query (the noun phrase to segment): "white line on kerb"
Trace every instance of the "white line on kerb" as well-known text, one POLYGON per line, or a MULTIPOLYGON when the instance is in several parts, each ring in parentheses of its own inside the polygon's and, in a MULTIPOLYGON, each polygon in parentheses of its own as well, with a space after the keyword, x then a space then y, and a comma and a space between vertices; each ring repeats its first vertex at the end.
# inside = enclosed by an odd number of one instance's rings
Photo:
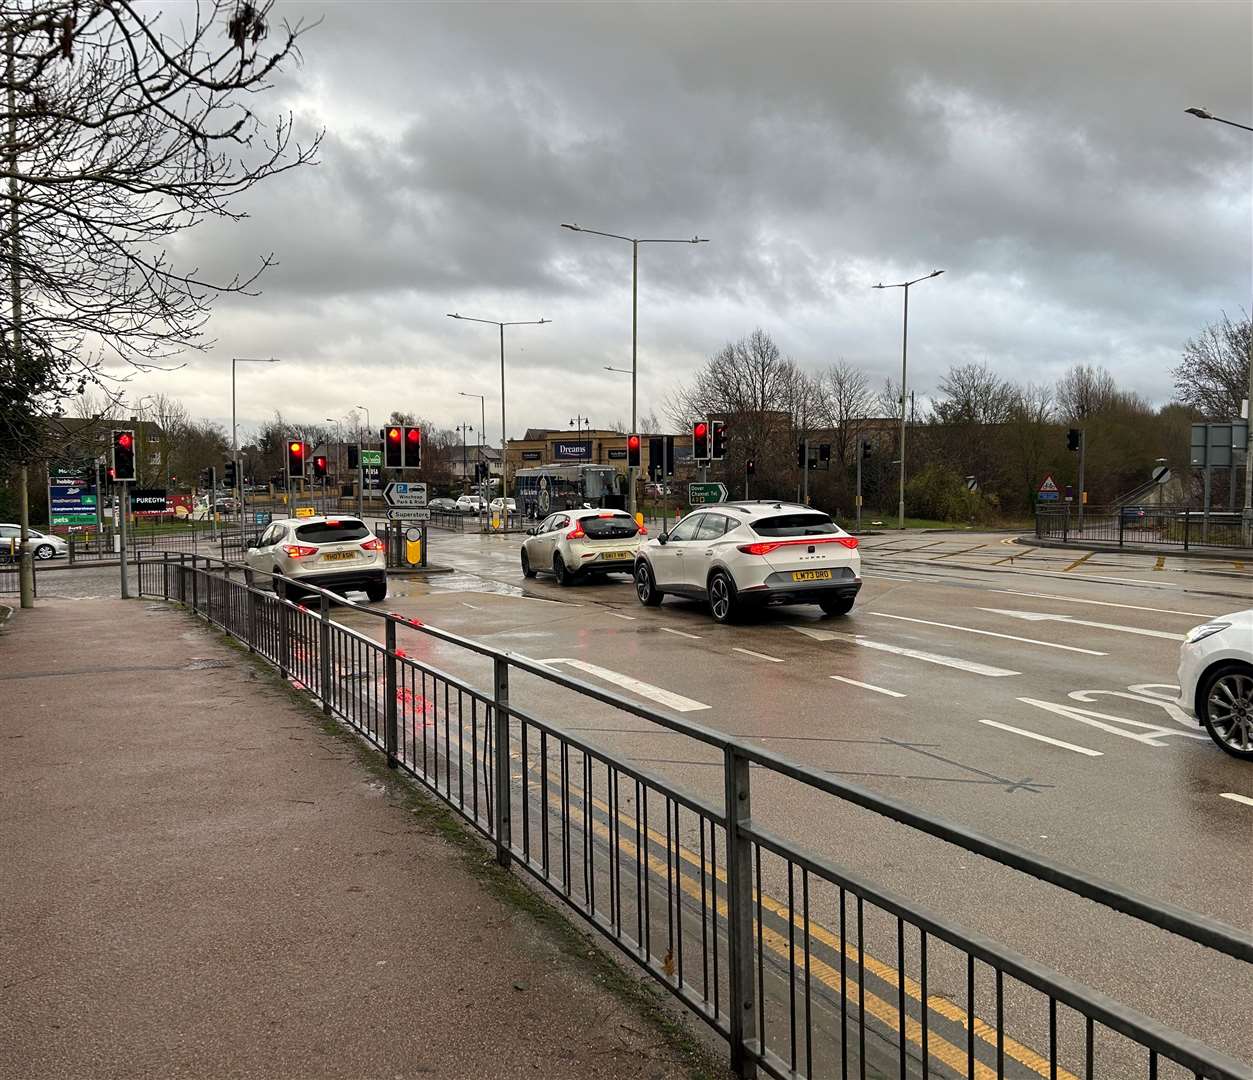
POLYGON ((1102 752, 1094 750, 1037 733, 988 719, 980 719, 979 723, 1020 735, 1091 757, 1103 756, 1102 752))
POLYGON ((1033 639, 952 624, 914 618, 879 612, 867 612, 869 615, 949 629, 978 635, 998 638, 1045 647, 1097 656, 1107 656, 1107 653, 1089 649, 1033 639))
POLYGON ((905 694, 871 684, 832 674, 831 679, 889 696, 897 698, 905 698, 905 694))
POLYGON ((701 640, 700 636, 689 633, 668 627, 660 627, 659 629, 664 632, 694 640, 701 640))
POLYGON ((782 659, 739 647, 732 647, 734 652, 735 651, 763 660, 776 663, 784 663, 782 659))
POLYGON ((1220 797, 1245 804, 1253 806, 1253 798, 1235 793, 1229 792, 1220 793, 1220 797))
POLYGON ((685 712, 709 709, 709 705, 683 696, 615 671, 574 658, 550 658, 538 662, 547 666, 562 664, 576 669, 658 703, 677 712, 685 712))

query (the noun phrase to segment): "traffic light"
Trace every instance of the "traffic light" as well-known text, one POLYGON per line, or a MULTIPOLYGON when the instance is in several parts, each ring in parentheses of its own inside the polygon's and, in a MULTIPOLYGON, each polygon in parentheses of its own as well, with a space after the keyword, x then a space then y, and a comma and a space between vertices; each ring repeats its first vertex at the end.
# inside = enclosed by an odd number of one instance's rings
POLYGON ((710 456, 710 448, 709 425, 708 421, 701 420, 694 422, 692 429, 693 443, 693 458, 698 461, 708 461, 710 456))
POLYGON ((347 455, 347 466, 350 471, 355 471, 359 466, 359 448, 355 445, 348 445, 346 449, 347 455))
POLYGON ((327 475, 327 457, 319 455, 313 458, 313 474, 314 478, 325 479, 327 475))
POLYGON ((872 446, 870 440, 863 440, 861 443, 861 457, 863 461, 869 461, 872 455, 872 446))
POLYGON ((751 476, 755 475, 755 459, 750 457, 746 461, 746 475, 751 476))
POLYGON ((417 427, 406 427, 402 430, 404 434, 403 447, 403 467, 411 469, 421 469, 422 445, 421 429, 417 427))
POLYGON ((303 478, 305 474, 306 444, 298 440, 290 439, 287 443, 287 476, 292 479, 303 478))
POLYGON ((721 460, 725 457, 726 449, 726 426, 724 421, 714 420, 710 422, 711 448, 711 460, 721 460))
POLYGON ((632 434, 628 435, 627 442, 627 459, 629 468, 639 468, 641 464, 641 439, 640 434, 632 434))
POLYGON ((133 430, 113 430, 112 435, 112 477, 117 481, 132 481, 136 479, 135 464, 135 436, 133 430))
POLYGON ((402 429, 398 426, 389 426, 382 431, 385 447, 385 465, 389 468, 403 468, 403 441, 402 429))
POLYGON ((199 475, 199 486, 203 489, 211 489, 213 480, 212 470, 209 468, 204 468, 199 475))
POLYGON ((1069 451, 1076 452, 1080 449, 1081 433, 1079 429, 1069 429, 1067 433, 1067 447, 1069 451))
POLYGON ((823 443, 818 446, 818 458, 821 463, 829 468, 831 456, 831 444, 823 443))
POLYGON ((234 490, 237 486, 237 480, 236 463, 233 459, 225 462, 224 479, 225 486, 227 490, 234 490))
POLYGON ((804 468, 805 462, 805 442, 797 443, 796 460, 797 468, 804 468))

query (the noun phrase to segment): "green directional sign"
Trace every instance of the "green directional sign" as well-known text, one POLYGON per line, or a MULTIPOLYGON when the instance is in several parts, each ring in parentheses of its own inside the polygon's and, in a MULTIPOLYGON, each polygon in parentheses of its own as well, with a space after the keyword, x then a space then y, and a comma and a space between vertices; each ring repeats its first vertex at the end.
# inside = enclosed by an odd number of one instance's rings
POLYGON ((689 504, 695 506, 723 502, 727 500, 728 490, 725 485, 719 482, 709 483, 689 483, 689 504))
POLYGON ((363 467, 380 467, 382 464, 382 450, 370 450, 362 449, 360 453, 360 462, 363 467))

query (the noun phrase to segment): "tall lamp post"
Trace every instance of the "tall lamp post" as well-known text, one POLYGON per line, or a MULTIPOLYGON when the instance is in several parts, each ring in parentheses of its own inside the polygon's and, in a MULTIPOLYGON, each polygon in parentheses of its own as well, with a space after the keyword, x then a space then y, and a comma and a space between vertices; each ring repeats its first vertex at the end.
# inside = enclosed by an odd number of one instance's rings
MULTIPOLYGON (((635 238, 586 228, 574 223, 562 223, 562 227, 570 230, 629 242, 632 246, 632 361, 631 430, 635 433, 637 426, 637 393, 638 371, 637 359, 638 297, 638 250, 641 243, 656 243, 675 244, 679 243, 696 244, 708 242, 707 238, 694 237, 682 239, 635 238)), ((629 509, 633 517, 636 513, 636 492, 637 470, 633 465, 629 470, 629 509)))
POLYGON ((543 319, 524 321, 502 321, 466 316, 456 313, 449 313, 448 317, 464 321, 470 321, 497 326, 499 330, 501 378, 501 419, 502 437, 501 444, 502 498, 507 497, 508 484, 506 447, 507 449, 505 379, 505 326, 542 325, 551 323, 551 320, 543 319))
POLYGON ((586 429, 588 434, 587 461, 590 463, 592 459, 592 452, 590 434, 590 418, 579 415, 575 418, 571 418, 568 422, 569 426, 575 428, 577 437, 581 443, 583 440, 583 434, 586 429))
POLYGON ((239 487, 239 512, 240 542, 242 547, 244 540, 244 487, 238 451, 236 408, 236 365, 241 362, 256 363, 277 363, 281 361, 277 358, 260 358, 232 357, 231 364, 232 458, 237 483, 239 487))
MULTIPOLYGON (((479 431, 479 439, 476 466, 476 481, 477 479, 477 464, 485 462, 483 451, 483 441, 485 437, 485 395, 463 392, 458 392, 459 396, 479 399, 481 408, 481 421, 479 431)), ((502 475, 502 497, 507 497, 503 487, 503 472, 502 475)), ((502 464, 504 448, 502 442, 502 464)), ((487 478, 490 480, 490 470, 487 478)))
MULTIPOLYGON (((336 426, 337 449, 335 457, 335 472, 337 484, 339 481, 343 442, 341 421, 333 418, 324 418, 326 422, 334 423, 336 426)), ((323 491, 324 511, 327 500, 327 478, 324 477, 324 487, 323 491)), ((337 495, 337 505, 339 500, 337 495)))
POLYGON ((905 476, 906 472, 905 453, 907 413, 906 409, 907 395, 907 351, 909 287, 913 285, 940 275, 945 271, 937 269, 928 274, 909 281, 887 285, 880 283, 872 287, 877 289, 902 288, 904 293, 904 304, 902 346, 902 374, 900 403, 901 407, 900 456, 898 518, 898 527, 903 529, 905 520, 905 476))
MULTIPOLYGON (((1244 539, 1246 544, 1253 543, 1253 352, 1248 358, 1248 378, 1247 399, 1249 403, 1247 412, 1248 436, 1246 451, 1244 494, 1244 539)), ((1200 119, 1214 121, 1243 130, 1253 132, 1253 127, 1216 116, 1204 108, 1192 107, 1184 111, 1189 114, 1200 119)))

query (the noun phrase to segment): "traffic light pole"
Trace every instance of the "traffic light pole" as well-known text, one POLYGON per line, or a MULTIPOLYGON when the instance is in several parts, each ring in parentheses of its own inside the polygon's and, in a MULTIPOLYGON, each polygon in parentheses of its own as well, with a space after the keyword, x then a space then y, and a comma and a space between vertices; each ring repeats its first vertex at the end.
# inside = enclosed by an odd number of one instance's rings
POLYGON ((855 514, 856 528, 860 533, 862 516, 862 499, 864 442, 859 438, 856 453, 857 458, 856 481, 856 505, 855 514))
POLYGON ((1080 428, 1080 434, 1078 484, 1078 519, 1079 527, 1082 528, 1084 515, 1085 475, 1086 443, 1086 428, 1080 428))
POLYGON ((803 461, 802 465, 803 487, 803 505, 809 506, 809 441, 806 437, 803 441, 803 461))
POLYGON ((129 598, 129 592, 127 566, 127 538, 126 525, 128 494, 126 482, 120 481, 115 484, 116 492, 116 503, 115 510, 118 520, 120 575, 121 598, 129 598))

